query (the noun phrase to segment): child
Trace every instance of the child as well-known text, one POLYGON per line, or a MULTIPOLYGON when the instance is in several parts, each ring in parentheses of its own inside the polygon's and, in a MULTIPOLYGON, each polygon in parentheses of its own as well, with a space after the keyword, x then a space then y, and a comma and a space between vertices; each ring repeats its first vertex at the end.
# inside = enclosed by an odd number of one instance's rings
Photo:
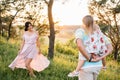
MULTIPOLYGON (((104 38, 107 37, 100 31, 99 26, 95 26, 95 30, 92 35, 90 35, 88 40, 86 42, 86 48, 85 48, 87 52, 87 53, 91 54, 91 58, 90 61, 92 58, 96 58, 96 56, 103 56, 106 52, 107 54, 107 46, 106 46, 104 38)), ((78 76, 79 72, 83 65, 85 61, 86 60, 79 60, 78 65, 75 71, 72 72, 67 75, 70 77, 78 76)), ((107 68, 105 66, 105 61, 106 60, 102 59, 103 68, 107 68)))

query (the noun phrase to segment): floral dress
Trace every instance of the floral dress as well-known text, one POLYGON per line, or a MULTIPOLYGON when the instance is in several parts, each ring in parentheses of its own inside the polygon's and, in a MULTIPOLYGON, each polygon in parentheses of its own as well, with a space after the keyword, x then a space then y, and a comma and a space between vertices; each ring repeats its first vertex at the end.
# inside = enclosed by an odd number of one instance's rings
POLYGON ((94 32, 86 42, 85 40, 86 49, 88 53, 96 54, 100 56, 105 55, 103 54, 107 53, 107 48, 105 43, 104 34, 99 30, 95 31, 94 32))

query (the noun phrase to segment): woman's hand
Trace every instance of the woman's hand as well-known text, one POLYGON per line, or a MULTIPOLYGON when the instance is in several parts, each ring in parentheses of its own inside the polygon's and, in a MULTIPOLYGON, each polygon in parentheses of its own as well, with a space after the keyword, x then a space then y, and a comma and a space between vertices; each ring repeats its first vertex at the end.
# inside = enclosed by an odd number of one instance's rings
POLYGON ((41 52, 38 52, 38 54, 41 54, 41 52))
POLYGON ((20 51, 19 49, 18 54, 20 54, 21 50, 20 51))
POLYGON ((96 62, 100 60, 98 55, 94 54, 91 54, 91 56, 89 60, 89 62, 96 62))
POLYGON ((41 50, 40 51, 39 49, 38 54, 41 54, 41 50))
POLYGON ((91 62, 96 62, 102 60, 102 57, 95 57, 97 58, 93 58, 92 57, 91 62))

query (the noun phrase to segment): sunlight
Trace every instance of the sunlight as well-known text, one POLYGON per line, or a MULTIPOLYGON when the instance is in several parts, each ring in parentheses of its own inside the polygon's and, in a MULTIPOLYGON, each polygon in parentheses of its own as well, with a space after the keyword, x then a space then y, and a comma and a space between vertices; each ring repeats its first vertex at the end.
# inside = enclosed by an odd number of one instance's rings
POLYGON ((89 14, 88 7, 87 9, 87 4, 88 0, 82 1, 81 0, 81 4, 79 0, 74 1, 72 0, 64 4, 60 3, 61 2, 56 1, 53 6, 53 13, 55 21, 57 20, 58 21, 59 19, 59 22, 60 20, 59 25, 78 25, 82 23, 81 21, 82 17, 88 14, 89 14))

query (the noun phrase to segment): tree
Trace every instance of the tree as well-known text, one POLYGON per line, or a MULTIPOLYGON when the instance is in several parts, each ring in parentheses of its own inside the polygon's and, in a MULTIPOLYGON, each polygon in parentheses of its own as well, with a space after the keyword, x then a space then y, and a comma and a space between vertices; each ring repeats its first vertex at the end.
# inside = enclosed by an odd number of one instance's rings
POLYGON ((55 33, 54 24, 55 24, 53 20, 52 9, 54 1, 61 1, 64 5, 66 1, 67 2, 71 0, 61 0, 63 1, 59 0, 45 0, 43 1, 47 4, 48 10, 48 17, 50 29, 50 36, 48 36, 49 38, 49 46, 48 50, 49 48, 48 53, 48 57, 53 58, 54 54, 54 49, 55 37, 55 33))
POLYGON ((18 34, 20 34, 16 32, 16 33, 15 32, 15 28, 20 30, 23 26, 23 24, 27 21, 31 21, 35 27, 36 29, 37 31, 38 29, 39 34, 43 34, 47 33, 48 29, 48 21, 46 16, 42 14, 43 5, 44 7, 45 5, 46 4, 42 5, 40 4, 44 3, 43 1, 39 0, 33 0, 35 1, 31 0, 2 0, 0 4, 0 35, 8 39, 6 40, 9 40, 9 38, 13 38, 17 36, 15 35, 18 34), (16 36, 12 36, 10 35, 12 34, 15 33, 15 34, 13 34, 16 36), (17 24, 20 23, 22 24, 17 24), (29 11, 28 9, 29 7, 29 11))
POLYGON ((19 11, 20 12, 25 6, 23 3, 23 2, 15 0, 3 0, 1 1, 0 12, 0 32, 2 35, 3 37, 6 30, 7 34, 7 40, 10 38, 11 34, 11 32, 12 24, 15 18, 19 11), (13 11, 17 11, 14 13, 10 13, 13 11))
POLYGON ((91 0, 89 4, 89 10, 91 14, 97 17, 98 17, 98 21, 97 22, 101 27, 102 30, 104 30, 105 35, 109 37, 112 42, 113 48, 114 46, 114 52, 113 50, 114 55, 114 59, 117 60, 118 58, 119 53, 120 55, 120 22, 119 24, 120 20, 120 16, 119 18, 120 14, 120 0, 98 0, 100 1, 96 0, 91 0))
POLYGON ((52 12, 52 8, 54 0, 48 0, 50 1, 44 0, 48 7, 48 17, 50 29, 50 36, 48 36, 49 38, 49 46, 48 50, 49 48, 48 53, 48 57, 53 58, 54 54, 54 47, 55 39, 55 35, 54 24, 52 12))
POLYGON ((26 6, 28 6, 30 10, 25 11, 26 16, 23 18, 25 19, 32 22, 32 23, 35 28, 39 33, 39 35, 43 35, 48 33, 48 28, 49 30, 48 23, 48 22, 46 14, 43 14, 43 12, 45 9, 44 5, 45 6, 46 6, 44 2, 39 0, 34 0, 36 1, 32 1, 26 6))

